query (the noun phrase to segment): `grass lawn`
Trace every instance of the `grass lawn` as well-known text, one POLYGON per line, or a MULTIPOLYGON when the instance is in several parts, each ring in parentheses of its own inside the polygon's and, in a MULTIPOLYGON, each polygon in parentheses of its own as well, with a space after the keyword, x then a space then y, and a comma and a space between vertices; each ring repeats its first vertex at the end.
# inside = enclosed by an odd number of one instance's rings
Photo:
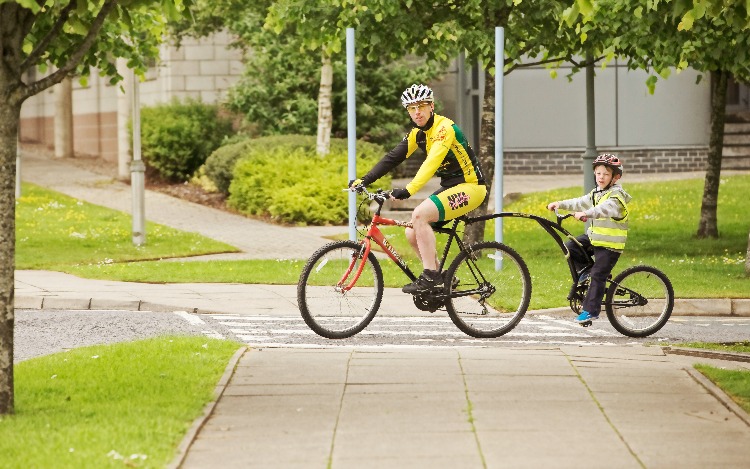
MULTIPOLYGON (((750 414, 750 371, 744 371, 723 369, 703 364, 698 364, 694 367, 724 391, 741 407, 750 414)), ((750 354, 750 340, 736 343, 711 343, 699 342, 683 343, 673 344, 677 346, 720 351, 725 352, 747 353, 750 354)))
POLYGON ((38 269, 59 270, 80 265, 94 266, 142 260, 155 260, 174 257, 182 257, 224 252, 237 252, 235 247, 196 234, 182 231, 150 222, 146 223, 147 241, 144 246, 135 246, 132 241, 132 219, 128 214, 78 200, 59 193, 30 184, 24 183, 22 193, 16 204, 16 269, 38 269))
MULTIPOLYGON (((113 212, 95 219, 88 215, 89 205, 47 192, 44 198, 34 197, 39 188, 19 201, 18 268, 40 268, 63 271, 87 278, 150 282, 214 282, 292 284, 297 282, 304 260, 264 260, 193 262, 172 262, 156 259, 230 250, 228 246, 194 235, 183 234, 184 238, 164 227, 154 227, 144 248, 132 248, 127 215, 112 228, 104 229, 101 225, 124 215, 113 212), (60 226, 54 235, 47 235, 45 217, 56 216, 60 226), (59 204, 68 207, 65 211, 58 209, 59 204)), ((750 279, 743 273, 749 227, 745 203, 746 195, 750 193, 750 176, 733 176, 722 179, 718 211, 720 239, 698 239, 694 236, 698 226, 703 179, 683 180, 656 183, 622 184, 634 198, 630 205, 632 216, 628 244, 614 272, 635 264, 655 265, 671 278, 677 298, 701 298, 750 297, 750 279)), ((503 241, 518 251, 526 261, 532 276, 533 290, 530 309, 564 306, 570 278, 562 253, 554 242, 536 222, 526 219, 506 219, 503 223, 503 241)), ((504 209, 553 217, 545 208, 548 202, 580 195, 580 187, 524 195, 504 209)), ((401 228, 385 228, 389 240, 409 262, 416 273, 422 270, 407 244, 401 228)), ((406 283, 406 277, 389 262, 382 262, 386 285, 396 287, 406 283)), ((570 219, 564 225, 575 234, 583 233, 583 224, 570 219)), ((486 238, 494 240, 494 223, 487 223, 486 238)), ((342 227, 342 237, 346 238, 346 229, 342 227)))
POLYGON ((696 364, 695 368, 713 382, 725 392, 741 407, 750 414, 750 371, 742 371, 723 369, 701 364, 696 364))
POLYGON ((0 417, 0 458, 3 468, 85 468, 164 467, 174 458, 176 449, 188 429, 213 397, 214 389, 230 358, 241 345, 235 342, 196 337, 162 337, 154 339, 113 345, 87 347, 25 361, 15 365, 15 415, 0 417))

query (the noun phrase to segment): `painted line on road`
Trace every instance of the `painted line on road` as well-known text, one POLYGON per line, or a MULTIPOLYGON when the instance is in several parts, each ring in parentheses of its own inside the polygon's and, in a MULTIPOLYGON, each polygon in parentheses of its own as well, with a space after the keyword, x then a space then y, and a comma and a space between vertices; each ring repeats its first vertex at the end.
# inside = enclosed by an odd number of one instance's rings
MULTIPOLYGON (((190 324, 198 326, 207 324, 200 318, 196 315, 188 313, 185 311, 174 311, 174 314, 190 323, 190 324)), ((212 329, 202 329, 201 333, 210 338, 218 339, 223 340, 227 338, 218 332, 212 329)))
POLYGON ((174 314, 184 319, 188 322, 194 325, 201 325, 206 323, 199 317, 195 315, 188 313, 185 311, 174 311, 174 314))

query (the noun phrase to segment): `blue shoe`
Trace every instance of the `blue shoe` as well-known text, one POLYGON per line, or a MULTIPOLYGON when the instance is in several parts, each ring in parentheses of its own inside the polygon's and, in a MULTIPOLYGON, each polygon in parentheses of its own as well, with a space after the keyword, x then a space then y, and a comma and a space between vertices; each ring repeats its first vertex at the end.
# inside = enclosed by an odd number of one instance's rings
POLYGON ((582 313, 577 317, 575 321, 578 323, 584 323, 589 322, 595 320, 599 318, 598 314, 594 315, 586 311, 582 311, 582 313))

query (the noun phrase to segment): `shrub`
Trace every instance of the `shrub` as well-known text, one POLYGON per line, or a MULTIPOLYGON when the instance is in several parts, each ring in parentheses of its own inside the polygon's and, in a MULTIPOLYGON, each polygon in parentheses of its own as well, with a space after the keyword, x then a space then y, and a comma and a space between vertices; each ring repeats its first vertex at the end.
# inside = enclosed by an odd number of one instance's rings
POLYGON ((191 98, 183 102, 174 99, 169 103, 142 108, 141 116, 143 161, 163 178, 172 182, 185 182, 205 162, 208 157, 232 131, 231 119, 219 116, 217 106, 205 104, 191 98))
POLYGON ((252 158, 254 155, 276 149, 290 152, 300 148, 314 155, 316 144, 316 138, 312 136, 294 135, 279 135, 254 138, 247 138, 221 147, 214 151, 207 159, 202 171, 211 179, 218 190, 228 196, 233 172, 235 165, 240 158, 252 158))
MULTIPOLYGON (((297 147, 290 143, 273 146, 267 145, 260 148, 251 141, 245 143, 255 148, 237 160, 229 190, 228 205, 242 213, 263 217, 269 217, 278 222, 302 225, 332 225, 346 224, 348 220, 348 194, 343 190, 348 182, 348 161, 346 140, 332 139, 331 152, 324 157, 317 156, 314 147, 314 137, 310 137, 312 146, 306 145, 307 138, 287 137, 290 141, 297 141, 297 147)), ((382 147, 364 142, 358 142, 357 166, 361 175, 383 156, 382 147)), ((378 186, 389 187, 391 178, 387 177, 380 180, 378 186)))

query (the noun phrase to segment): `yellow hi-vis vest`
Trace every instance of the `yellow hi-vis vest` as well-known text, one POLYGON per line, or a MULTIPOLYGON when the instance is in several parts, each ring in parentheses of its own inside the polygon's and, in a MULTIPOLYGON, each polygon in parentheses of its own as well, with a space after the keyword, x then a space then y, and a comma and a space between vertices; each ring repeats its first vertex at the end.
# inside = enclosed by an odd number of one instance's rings
POLYGON ((611 197, 616 197, 625 209, 625 216, 619 219, 610 218, 602 219, 592 219, 588 234, 592 245, 603 247, 619 251, 625 250, 624 249, 627 238, 629 211, 625 202, 622 197, 618 192, 610 191, 604 194, 597 200, 594 195, 594 190, 591 194, 594 205, 598 205, 611 197))

